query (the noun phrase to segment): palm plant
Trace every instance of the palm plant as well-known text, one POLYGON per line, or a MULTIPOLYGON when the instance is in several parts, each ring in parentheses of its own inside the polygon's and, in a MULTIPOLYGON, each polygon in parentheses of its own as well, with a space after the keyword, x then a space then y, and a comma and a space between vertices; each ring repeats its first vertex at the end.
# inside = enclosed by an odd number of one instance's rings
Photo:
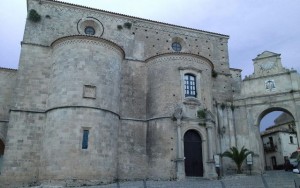
POLYGON ((254 154, 252 153, 254 152, 250 151, 243 146, 240 151, 236 148, 238 147, 231 147, 230 150, 225 151, 223 154, 220 155, 223 157, 227 157, 232 159, 235 163, 237 167, 237 172, 238 174, 242 173, 241 168, 242 165, 244 160, 246 159, 249 154, 254 154))

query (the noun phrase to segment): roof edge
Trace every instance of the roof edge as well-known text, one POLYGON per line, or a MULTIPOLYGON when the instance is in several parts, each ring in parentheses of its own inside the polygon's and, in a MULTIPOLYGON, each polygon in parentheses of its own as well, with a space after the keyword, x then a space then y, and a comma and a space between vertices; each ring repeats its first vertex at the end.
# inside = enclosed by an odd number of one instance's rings
POLYGON ((3 70, 16 71, 18 71, 18 69, 9 68, 3 67, 0 66, 0 71, 2 69, 3 70))

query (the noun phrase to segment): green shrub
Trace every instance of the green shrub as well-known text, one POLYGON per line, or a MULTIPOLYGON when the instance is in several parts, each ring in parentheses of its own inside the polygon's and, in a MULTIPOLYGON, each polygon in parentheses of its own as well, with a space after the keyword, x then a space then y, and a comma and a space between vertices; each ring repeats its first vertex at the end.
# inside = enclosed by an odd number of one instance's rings
POLYGON ((128 29, 131 29, 132 25, 133 24, 129 22, 125 22, 127 23, 124 23, 124 27, 128 29))
POLYGON ((28 17, 30 21, 35 22, 39 22, 41 20, 41 16, 37 13, 37 11, 33 9, 32 8, 29 12, 29 16, 28 17))
POLYGON ((119 30, 123 29, 122 25, 118 25, 117 28, 119 30))
POLYGON ((198 110, 197 113, 198 118, 203 119, 207 118, 206 117, 206 111, 204 110, 198 110))

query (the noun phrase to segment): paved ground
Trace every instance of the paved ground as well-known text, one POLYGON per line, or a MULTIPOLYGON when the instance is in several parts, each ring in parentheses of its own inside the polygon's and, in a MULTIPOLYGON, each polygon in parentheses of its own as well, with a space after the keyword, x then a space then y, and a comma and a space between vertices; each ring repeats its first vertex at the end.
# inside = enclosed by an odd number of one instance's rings
MULTIPOLYGON (((75 187, 78 188, 295 188, 295 180, 299 182, 297 188, 300 188, 300 174, 293 174, 292 172, 278 171, 269 171, 264 174, 260 175, 242 175, 226 176, 219 180, 208 180, 201 178, 189 178, 183 181, 140 181, 122 182, 106 185, 93 186, 89 186, 75 187)), ((41 186, 31 187, 32 188, 64 188, 61 186, 55 186, 39 185, 41 186)))
POLYGON ((296 179, 300 180, 300 175, 290 172, 280 171, 269 171, 262 175, 243 175, 229 176, 225 177, 220 180, 208 180, 196 178, 189 178, 183 181, 143 181, 127 182, 123 182, 112 184, 99 186, 79 187, 76 188, 295 188, 294 180, 296 179))

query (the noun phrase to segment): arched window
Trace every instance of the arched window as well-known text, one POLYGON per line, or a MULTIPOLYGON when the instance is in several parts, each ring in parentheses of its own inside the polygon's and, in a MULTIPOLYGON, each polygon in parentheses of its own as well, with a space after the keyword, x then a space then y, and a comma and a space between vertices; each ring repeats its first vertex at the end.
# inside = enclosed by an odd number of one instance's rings
POLYGON ((196 86, 196 77, 194 75, 190 74, 185 74, 184 77, 184 83, 185 93, 185 97, 197 97, 196 86))

